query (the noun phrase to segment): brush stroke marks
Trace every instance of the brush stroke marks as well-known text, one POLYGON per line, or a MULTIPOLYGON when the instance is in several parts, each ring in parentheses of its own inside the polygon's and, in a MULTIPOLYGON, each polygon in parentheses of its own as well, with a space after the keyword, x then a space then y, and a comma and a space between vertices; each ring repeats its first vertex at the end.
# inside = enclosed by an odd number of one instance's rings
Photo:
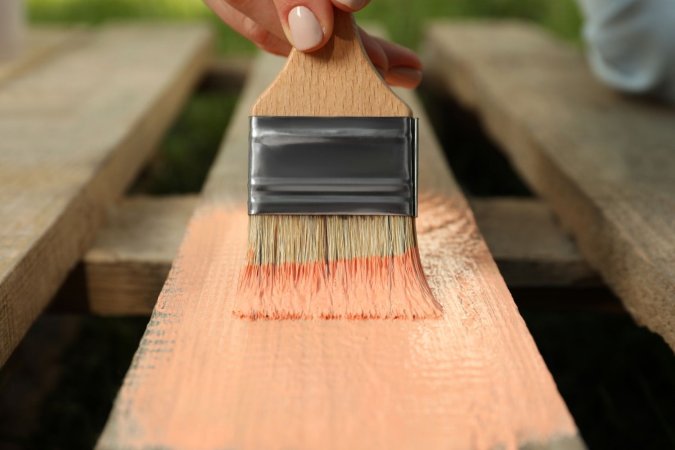
MULTIPOLYGON (((420 252, 430 287, 443 308, 440 320, 403 321, 383 320, 240 320, 232 315, 240 269, 246 256, 247 218, 244 206, 235 209, 211 204, 203 207, 193 218, 175 264, 152 317, 141 347, 125 380, 99 448, 268 449, 515 449, 541 442, 555 448, 582 449, 573 422, 484 244, 476 233, 475 225, 460 195, 445 199, 445 226, 428 228, 419 236, 420 252)), ((423 222, 428 211, 422 204, 419 221, 423 222)))

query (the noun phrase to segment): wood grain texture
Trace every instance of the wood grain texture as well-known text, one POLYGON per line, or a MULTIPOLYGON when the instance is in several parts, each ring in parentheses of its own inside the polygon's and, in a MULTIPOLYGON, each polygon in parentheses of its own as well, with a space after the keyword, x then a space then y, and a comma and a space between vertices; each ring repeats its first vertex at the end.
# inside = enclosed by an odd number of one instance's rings
POLYGON ((421 118, 420 175, 423 194, 418 222, 420 250, 430 284, 444 308, 443 319, 422 321, 350 320, 329 321, 317 320, 255 321, 237 319, 231 314, 239 272, 244 262, 247 229, 246 182, 248 107, 280 68, 281 60, 263 55, 256 62, 221 151, 206 184, 203 200, 193 218, 100 441, 99 449, 181 448, 200 449, 241 448, 321 448, 350 449, 447 448, 470 449, 507 448, 583 448, 572 420, 476 228, 471 213, 450 174, 420 106, 409 94, 405 96, 421 118))
POLYGON ((30 28, 26 34, 24 48, 18 56, 10 60, 6 60, 0 61, 0 85, 9 80, 21 75, 46 62, 51 58, 59 54, 60 51, 70 45, 74 45, 79 39, 85 39, 88 33, 80 29, 46 28, 30 28))
POLYGON ((596 274, 584 260, 571 237, 561 228, 550 208, 540 200, 532 198, 505 197, 475 198, 470 200, 470 205, 481 233, 484 237, 489 249, 509 287, 549 287, 596 286, 601 283, 596 274))
POLYGON ((107 26, 77 46, 61 53, 59 57, 0 87, 0 215, 2 222, 0 229, 0 363, 4 362, 32 322, 91 243, 109 205, 133 178, 168 126, 208 61, 210 46, 210 33, 202 26, 135 25, 107 26))
POLYGON ((352 15, 335 9, 334 20, 334 35, 321 50, 308 54, 293 49, 284 68, 273 82, 253 105, 250 115, 257 116, 392 116, 405 117, 411 115, 411 110, 388 86, 382 79, 366 54, 356 30, 352 15))
MULTIPOLYGON (((106 225, 100 229, 93 244, 82 259, 81 268, 70 275, 52 305, 53 310, 86 312, 104 316, 150 315, 176 255, 190 217, 198 202, 198 196, 155 197, 136 196, 123 199, 109 214, 106 225)), ((508 286, 522 288, 545 287, 582 287, 597 286, 600 282, 596 274, 583 259, 572 240, 558 225, 549 207, 539 200, 518 198, 474 198, 470 203, 479 228, 508 286)), ((544 297, 539 300, 538 306, 547 306, 550 300, 544 297)))
POLYGON ((427 64, 431 76, 442 77, 448 89, 481 117, 488 131, 507 151, 516 168, 525 179, 551 206, 574 236, 584 256, 622 300, 635 319, 661 335, 675 349, 675 177, 675 110, 623 97, 602 86, 590 74, 580 53, 563 45, 536 28, 516 23, 460 24, 441 24, 430 27, 427 43, 427 64))
POLYGON ((51 306, 51 310, 85 312, 105 316, 150 315, 176 255, 188 223, 197 203, 197 196, 181 196, 159 197, 135 196, 124 199, 110 211, 106 225, 100 229, 91 247, 85 254, 79 267, 72 272, 64 283, 51 306))

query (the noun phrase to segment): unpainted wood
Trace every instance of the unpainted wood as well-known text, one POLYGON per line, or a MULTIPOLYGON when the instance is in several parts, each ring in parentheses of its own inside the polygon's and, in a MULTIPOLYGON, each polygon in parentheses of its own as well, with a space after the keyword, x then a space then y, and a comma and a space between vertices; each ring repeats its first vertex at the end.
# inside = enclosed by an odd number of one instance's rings
POLYGON ((470 205, 481 233, 484 237, 489 249, 509 287, 567 287, 596 286, 601 283, 596 274, 585 261, 579 252, 573 240, 560 226, 550 208, 543 202, 535 198, 502 197, 474 198, 470 200, 470 205))
POLYGON ((259 57, 204 190, 204 198, 193 218, 100 441, 99 449, 182 448, 205 449, 228 448, 389 448, 516 448, 539 443, 544 448, 584 448, 572 420, 478 232, 470 212, 445 163, 422 110, 412 96, 405 94, 421 119, 420 142, 421 205, 418 223, 420 249, 429 281, 445 311, 441 320, 411 321, 373 320, 319 320, 253 321, 237 319, 231 314, 239 271, 245 259, 246 227, 246 167, 249 105, 274 76, 282 61, 270 56, 259 57))
POLYGON ((366 55, 351 14, 335 10, 333 36, 324 47, 314 53, 304 53, 293 49, 284 68, 276 79, 254 104, 250 115, 262 116, 411 116, 411 110, 384 82, 366 55))
POLYGON ((566 229, 571 231, 583 255, 621 299, 635 319, 660 335, 675 349, 675 164, 675 111, 671 108, 618 94, 603 86, 589 71, 581 53, 555 40, 537 28, 519 22, 454 24, 438 23, 431 26, 425 46, 430 77, 441 79, 452 94, 479 114, 491 136, 503 146, 519 173, 552 207, 566 229))
MULTIPOLYGON (((133 315, 147 315, 151 313, 177 252, 189 219, 198 202, 197 195, 163 197, 135 196, 123 199, 109 214, 107 223, 98 233, 94 242, 82 259, 81 268, 71 274, 57 296, 53 310, 87 312, 104 316, 133 315)), ((479 228, 508 286, 520 288, 545 288, 596 287, 601 283, 595 273, 582 258, 570 237, 561 229, 549 208, 541 200, 514 198, 475 198, 470 201, 479 228)), ((542 296, 537 306, 548 307, 550 300, 542 296)))
POLYGON ((75 45, 80 39, 86 39, 88 32, 82 29, 48 28, 30 28, 26 34, 24 48, 18 56, 12 59, 0 61, 0 86, 5 82, 29 71, 59 54, 60 51, 70 45, 75 45))
POLYGON ((4 362, 70 270, 89 247, 110 203, 119 195, 134 177, 175 116, 209 59, 211 34, 204 26, 190 25, 127 24, 107 26, 45 64, 0 87, 0 215, 2 222, 0 229, 0 364, 4 362))
POLYGON ((82 259, 81 266, 72 273, 61 288, 52 307, 57 310, 86 312, 106 316, 147 315, 151 313, 177 252, 187 226, 188 221, 196 206, 198 197, 194 195, 161 197, 137 196, 126 198, 113 208, 109 214, 107 223, 97 234, 93 243, 82 259))
MULTIPOLYGON (((132 315, 150 315, 183 237, 188 221, 198 202, 197 195, 163 197, 135 196, 124 199, 110 213, 106 225, 99 231, 93 244, 82 259, 82 268, 69 276, 59 293, 53 309, 60 311, 84 311, 103 316, 132 315)), ((592 269, 586 264, 572 241, 559 226, 549 208, 537 199, 501 198, 475 198, 470 201, 478 226, 508 286, 523 288, 541 287, 554 288, 597 286, 600 282, 592 269)), ((540 306, 546 306, 548 300, 542 297, 540 306)))

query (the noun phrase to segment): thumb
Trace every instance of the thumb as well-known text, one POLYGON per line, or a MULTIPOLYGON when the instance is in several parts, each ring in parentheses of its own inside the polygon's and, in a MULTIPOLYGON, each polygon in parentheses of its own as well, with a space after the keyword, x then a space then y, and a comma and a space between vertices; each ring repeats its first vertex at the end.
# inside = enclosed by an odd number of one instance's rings
POLYGON ((310 52, 321 48, 329 39, 333 31, 333 6, 330 0, 273 0, 285 34, 291 44, 297 49, 304 52, 310 52))

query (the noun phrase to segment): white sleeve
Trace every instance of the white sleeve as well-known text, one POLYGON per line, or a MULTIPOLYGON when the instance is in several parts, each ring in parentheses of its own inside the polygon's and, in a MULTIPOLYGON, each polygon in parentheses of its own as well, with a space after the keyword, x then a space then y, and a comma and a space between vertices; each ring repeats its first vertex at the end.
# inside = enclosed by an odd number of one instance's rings
POLYGON ((675 102, 675 0, 578 0, 585 18, 584 33, 589 60, 594 73, 609 85, 623 92, 656 95, 667 100, 675 102))

